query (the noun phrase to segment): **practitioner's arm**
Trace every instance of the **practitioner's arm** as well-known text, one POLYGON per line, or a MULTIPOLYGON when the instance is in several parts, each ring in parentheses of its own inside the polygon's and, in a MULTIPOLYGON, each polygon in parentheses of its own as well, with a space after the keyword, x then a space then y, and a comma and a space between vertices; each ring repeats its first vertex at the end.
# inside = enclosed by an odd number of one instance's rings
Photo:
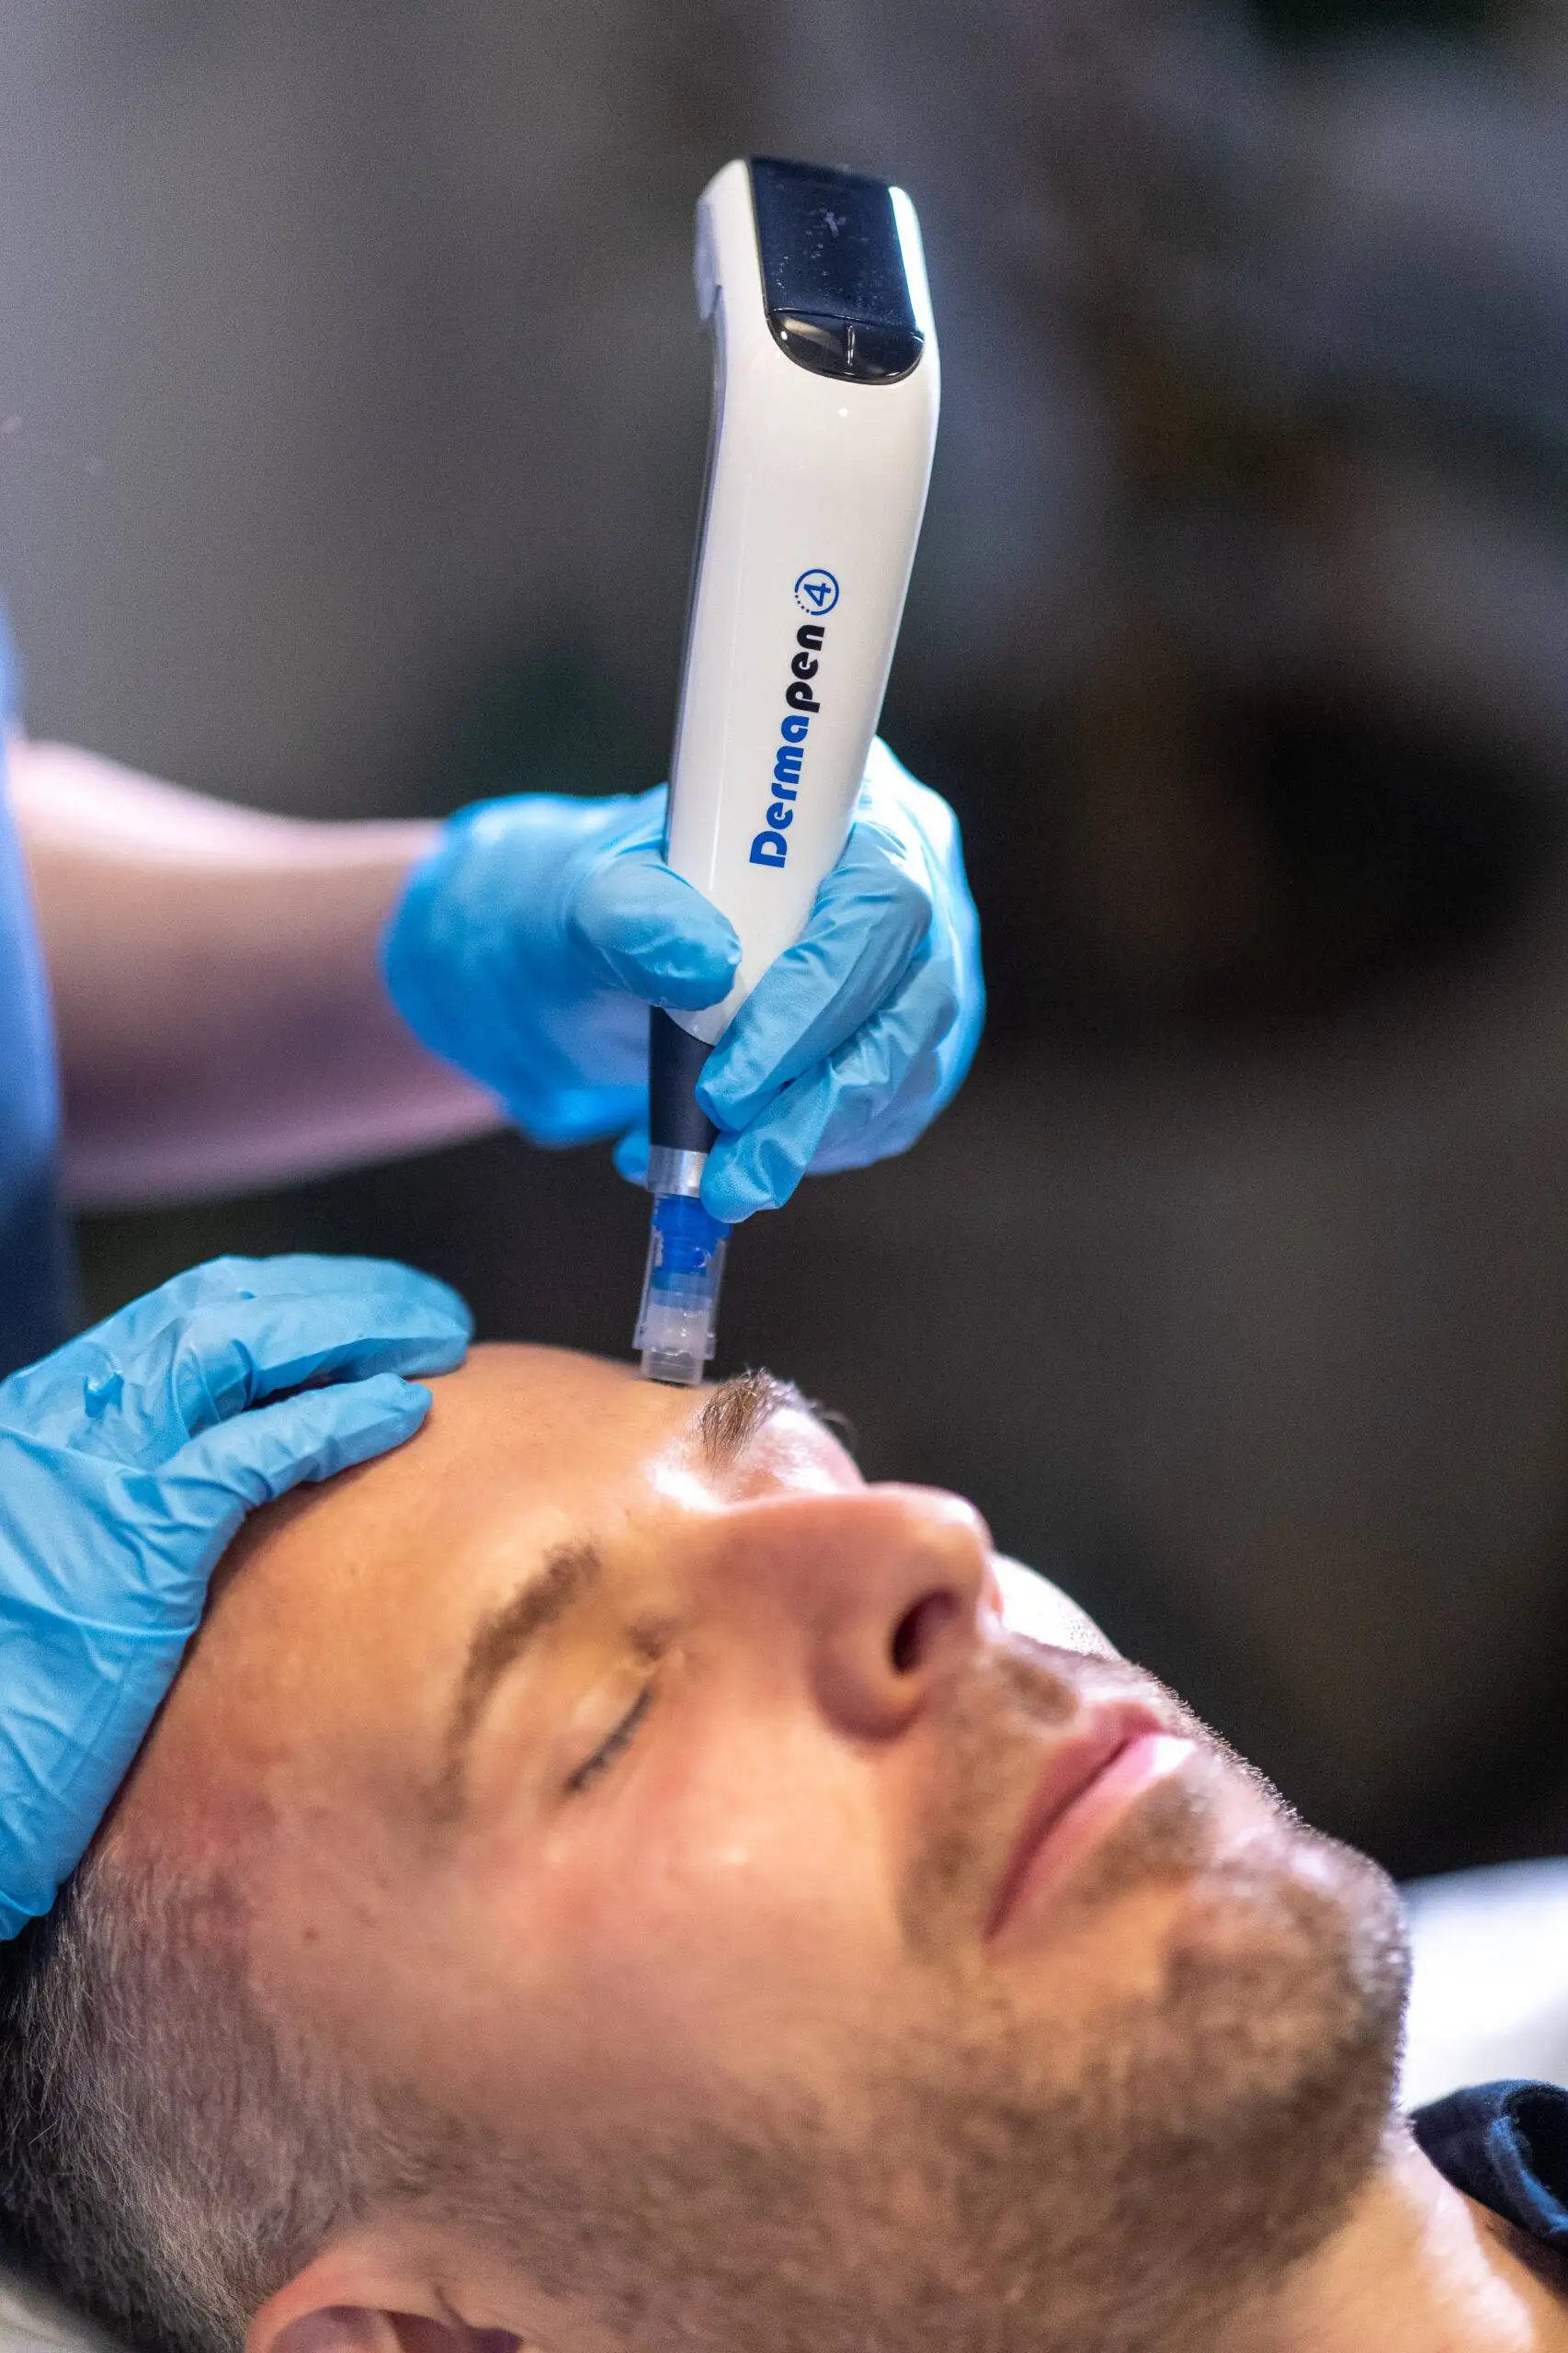
POLYGON ((77 1202, 137 1202, 271 1181, 445 1142, 494 1125, 503 1115, 495 1098, 422 1047, 389 1000, 379 965, 379 938, 412 870, 432 849, 439 828, 417 824, 312 824, 257 813, 154 781, 77 749, 12 740, 10 790, 30 869, 53 995, 63 1076, 65 1185, 77 1202))
MULTIPOLYGON (((137 1201, 281 1178, 474 1133, 505 1114, 544 1144, 620 1137, 619 1165, 635 1180, 646 1158, 647 1003, 695 1010, 728 994, 740 949, 727 918, 664 861, 665 788, 634 796, 519 795, 462 812, 445 825, 320 825, 250 813, 175 790, 77 751, 17 742, 12 762, 14 802, 32 869, 55 1000, 64 1078, 66 1183, 79 1201, 137 1201)), ((806 1171, 861 1166, 911 1144, 962 1081, 983 1018, 978 928, 951 810, 874 745, 853 828, 800 940, 763 976, 706 1067, 701 1099, 722 1131, 703 1180, 710 1212, 730 1222, 784 1201, 806 1171)))

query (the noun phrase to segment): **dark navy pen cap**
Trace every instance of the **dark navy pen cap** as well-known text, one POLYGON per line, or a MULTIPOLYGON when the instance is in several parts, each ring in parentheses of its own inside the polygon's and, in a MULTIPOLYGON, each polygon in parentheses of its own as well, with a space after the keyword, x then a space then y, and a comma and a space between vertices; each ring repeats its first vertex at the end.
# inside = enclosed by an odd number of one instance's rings
POLYGON ((916 322, 890 187, 868 175, 759 156, 749 162, 764 295, 770 332, 790 358, 812 372, 853 382, 891 382, 911 374, 922 357, 925 341, 916 322))

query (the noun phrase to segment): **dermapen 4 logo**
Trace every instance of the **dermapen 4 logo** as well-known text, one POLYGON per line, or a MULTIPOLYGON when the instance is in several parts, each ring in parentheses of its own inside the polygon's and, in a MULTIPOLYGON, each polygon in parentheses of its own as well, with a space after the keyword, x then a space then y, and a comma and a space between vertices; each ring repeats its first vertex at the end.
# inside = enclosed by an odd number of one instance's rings
MULTIPOLYGON (((752 839, 750 861, 762 866, 783 868, 789 854, 788 830, 792 822, 800 787, 805 744, 812 718, 823 708, 811 690, 820 666, 818 657, 824 644, 825 628, 819 623, 807 623, 796 631, 797 649, 790 662, 791 677, 785 689, 786 712, 780 726, 781 740, 776 752, 772 783, 775 798, 767 809, 765 827, 752 839)), ((802 581, 817 581, 832 575, 802 574, 802 581)), ((837 583, 834 582, 833 601, 837 602, 837 583)))

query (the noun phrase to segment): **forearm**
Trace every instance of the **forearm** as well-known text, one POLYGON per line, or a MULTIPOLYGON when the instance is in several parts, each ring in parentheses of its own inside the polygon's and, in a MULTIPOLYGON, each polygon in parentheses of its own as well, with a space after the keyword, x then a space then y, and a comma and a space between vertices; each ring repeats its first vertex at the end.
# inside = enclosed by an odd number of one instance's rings
POLYGON ((379 971, 379 938, 411 868, 431 845, 433 828, 415 824, 314 824, 260 814, 184 792, 67 747, 15 742, 11 748, 11 794, 30 868, 53 993, 63 1081, 65 1180, 71 1198, 86 1204, 131 1203, 282 1180, 479 1132, 499 1118, 494 1099, 422 1049, 388 1001, 379 971))

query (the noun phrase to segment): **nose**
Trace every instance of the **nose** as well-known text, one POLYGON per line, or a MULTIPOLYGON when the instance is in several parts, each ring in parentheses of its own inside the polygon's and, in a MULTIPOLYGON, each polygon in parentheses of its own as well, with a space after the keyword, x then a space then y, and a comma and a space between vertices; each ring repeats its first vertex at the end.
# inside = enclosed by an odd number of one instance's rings
POLYGON ((862 1739, 894 1738, 921 1713, 937 1688, 970 1659, 980 1638, 980 1612, 990 1593, 992 1550, 984 1523, 969 1505, 946 1493, 907 1486, 883 1485, 827 1494, 775 1496, 736 1506, 726 1515, 724 1576, 733 1605, 748 1616, 764 1657, 797 1656, 819 1707, 843 1732, 862 1739))

